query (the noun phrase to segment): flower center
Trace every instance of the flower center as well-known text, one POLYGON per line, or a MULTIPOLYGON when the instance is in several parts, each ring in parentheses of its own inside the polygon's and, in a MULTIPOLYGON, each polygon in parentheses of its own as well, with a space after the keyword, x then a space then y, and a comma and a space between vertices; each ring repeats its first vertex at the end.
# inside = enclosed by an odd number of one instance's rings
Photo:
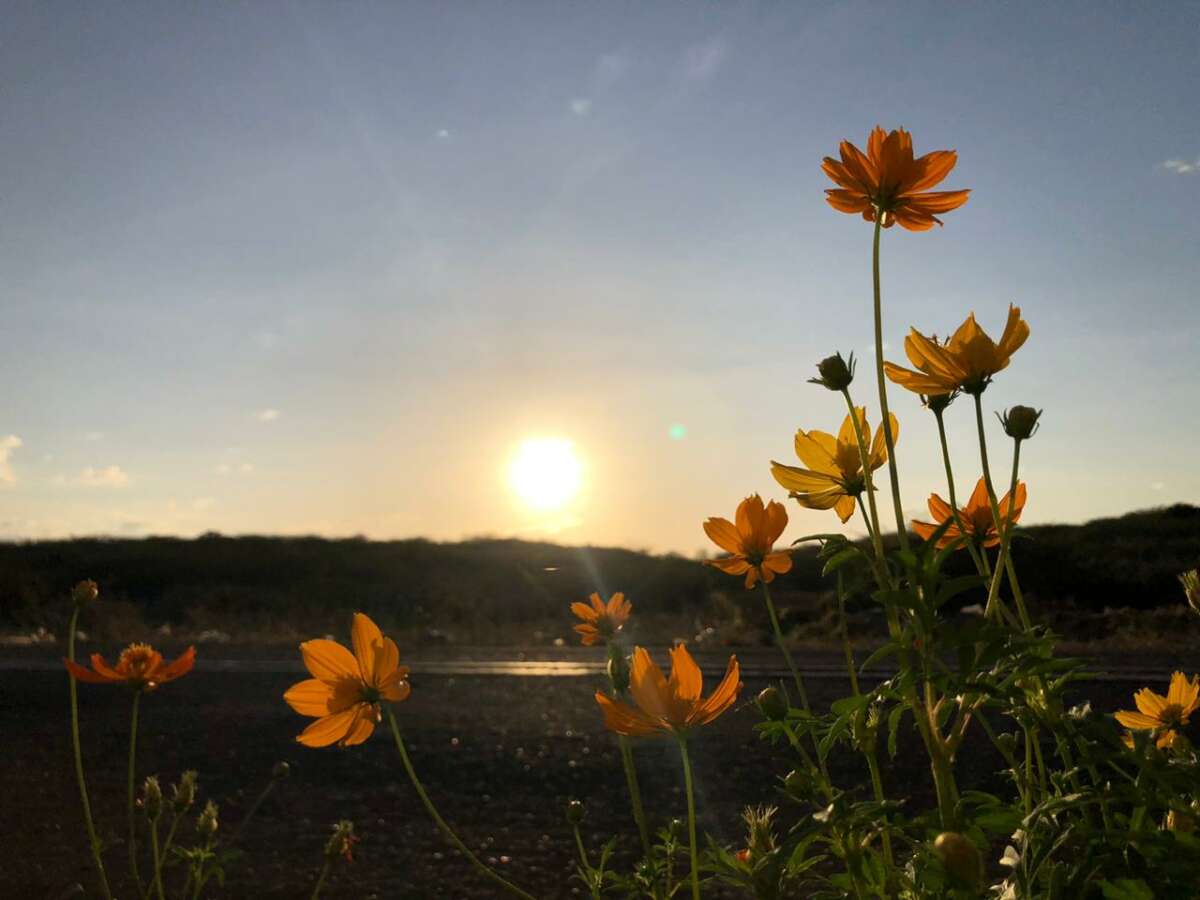
POLYGON ((1182 708, 1180 704, 1171 703, 1166 705, 1158 717, 1161 724, 1165 727, 1175 727, 1186 723, 1182 708))
POLYGON ((154 661, 155 653, 149 645, 142 643, 132 643, 120 655, 117 666, 117 670, 135 679, 143 679, 150 669, 154 661))
POLYGON ((382 698, 382 694, 378 689, 370 685, 364 684, 361 689, 361 695, 363 702, 370 704, 377 704, 382 698))

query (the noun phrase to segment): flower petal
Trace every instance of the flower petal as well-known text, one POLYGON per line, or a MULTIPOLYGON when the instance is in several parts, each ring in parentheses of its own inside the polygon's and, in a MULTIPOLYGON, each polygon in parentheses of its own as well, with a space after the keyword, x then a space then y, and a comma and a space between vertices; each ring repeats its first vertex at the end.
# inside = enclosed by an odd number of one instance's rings
POLYGON ((369 684, 374 684, 377 659, 383 648, 383 636, 377 625, 365 614, 356 612, 353 617, 351 637, 355 657, 363 680, 369 684))
POLYGON ((672 699, 676 701, 676 714, 671 717, 674 722, 683 720, 694 703, 699 700, 702 690, 702 675, 701 671, 687 650, 685 645, 681 643, 670 651, 671 663, 671 673, 668 686, 672 699))
POLYGON ((598 619, 599 615, 590 605, 580 602, 574 602, 570 604, 570 609, 573 614, 585 622, 594 622, 598 619))
POLYGON ((91 669, 86 668, 66 658, 63 658, 63 663, 70 675, 78 681, 90 683, 111 683, 124 680, 118 676, 114 677, 107 676, 91 669))
POLYGON ((314 677, 326 681, 335 682, 345 678, 360 678, 360 670, 354 656, 343 646, 333 641, 324 639, 316 639, 301 643, 300 648, 305 665, 314 677))
POLYGON ((648 736, 663 732, 669 732, 668 728, 661 722, 652 718, 622 702, 613 700, 601 692, 596 691, 595 698, 603 713, 606 728, 616 733, 628 736, 648 736))
POLYGON ((808 493, 820 491, 825 491, 838 486, 838 479, 833 475, 771 461, 771 472, 776 481, 787 490, 808 493))
POLYGON ((1148 688, 1144 688, 1134 693, 1135 703, 1138 709, 1147 716, 1155 718, 1157 723, 1167 704, 1166 699, 1148 688))
POLYGON ((194 668, 196 651, 194 646, 190 646, 181 655, 168 665, 162 668, 155 679, 160 684, 174 680, 188 673, 194 668))
POLYGON ((710 517, 703 525, 704 530, 711 540, 724 550, 733 554, 740 554, 742 550, 742 541, 736 527, 729 520, 718 517, 710 517))
MULTIPOLYGON (((316 717, 322 717, 340 712, 357 702, 358 692, 354 690, 349 690, 319 679, 308 679, 295 684, 284 693, 283 698, 293 710, 302 715, 316 717)), ((354 687, 353 683, 348 681, 340 683, 354 687)))
POLYGON ((1135 729, 1153 729, 1160 726, 1160 722, 1156 718, 1136 712, 1128 711, 1118 711, 1114 715, 1117 720, 1123 725, 1128 728, 1135 729))
POLYGON ((371 736, 380 718, 379 705, 362 703, 357 708, 355 717, 351 723, 343 739, 339 742, 339 746, 344 747, 354 746, 362 743, 371 736))
POLYGON ((695 709, 690 724, 703 725, 712 721, 720 715, 734 703, 742 686, 740 682, 740 669, 735 655, 731 656, 728 663, 726 672, 722 680, 712 694, 695 709))
POLYGON ((633 656, 630 680, 630 693, 638 707, 650 717, 667 720, 670 710, 667 682, 660 668, 655 664, 646 650, 641 647, 636 647, 633 656))
POLYGON ((306 728, 296 739, 301 744, 314 748, 329 746, 341 740, 348 734, 358 715, 357 705, 331 715, 325 716, 315 721, 306 728))

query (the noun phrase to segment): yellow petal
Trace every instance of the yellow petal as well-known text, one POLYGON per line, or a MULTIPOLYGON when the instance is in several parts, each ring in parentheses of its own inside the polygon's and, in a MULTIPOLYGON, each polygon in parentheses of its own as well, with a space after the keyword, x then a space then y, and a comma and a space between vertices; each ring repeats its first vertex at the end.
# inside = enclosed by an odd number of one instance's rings
POLYGON ((1130 711, 1118 711, 1114 715, 1117 720, 1123 725, 1128 728, 1137 729, 1153 729, 1159 727, 1160 723, 1156 718, 1139 713, 1130 711))
POLYGON ((776 481, 787 490, 802 493, 808 493, 828 490, 838 485, 838 479, 833 475, 792 466, 782 464, 771 460, 771 472, 776 481))
POLYGON ((1010 304, 1009 312, 1004 331, 997 345, 997 353, 1006 364, 1008 359, 1026 341, 1030 333, 1029 325, 1021 317, 1020 308, 1010 304))
POLYGON ((1172 676, 1168 691, 1167 702, 1179 706, 1184 716, 1190 715, 1195 709, 1200 691, 1200 683, 1190 680, 1181 671, 1175 671, 1172 676))
POLYGON ((837 450, 837 441, 833 436, 823 432, 798 430, 794 439, 794 448, 797 456, 808 468, 817 472, 835 476, 839 474, 836 458, 837 450))
POLYGON ((300 647, 304 663, 313 676, 324 681, 335 682, 348 678, 358 679, 360 675, 359 667, 353 655, 343 646, 333 641, 322 639, 317 639, 302 643, 300 647))
POLYGON ((1143 688, 1135 693, 1134 698, 1137 708, 1145 715, 1159 719, 1166 706, 1166 699, 1148 688, 1143 688))
POLYGON ((856 508, 856 499, 848 495, 843 495, 833 507, 839 518, 842 523, 847 522, 853 515, 856 508))
MULTIPOLYGON (((877 429, 871 448, 871 466, 873 471, 881 467, 887 460, 887 445, 882 422, 877 429)), ((893 448, 898 441, 899 435, 899 424, 895 414, 889 412, 890 430, 893 448)))

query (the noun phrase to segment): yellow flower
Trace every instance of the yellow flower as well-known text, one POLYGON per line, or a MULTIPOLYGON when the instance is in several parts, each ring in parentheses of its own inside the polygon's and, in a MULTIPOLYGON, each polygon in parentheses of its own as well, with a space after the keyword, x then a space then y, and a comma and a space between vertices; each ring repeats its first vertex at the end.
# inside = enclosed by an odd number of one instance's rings
POLYGON ((351 635, 354 653, 335 641, 321 639, 308 641, 300 645, 304 662, 313 678, 294 684, 284 695, 285 701, 299 714, 319 718, 296 737, 299 743, 312 747, 324 747, 335 743, 343 747, 360 744, 371 735, 380 718, 379 702, 383 701, 400 702, 409 697, 408 668, 399 665, 398 648, 392 640, 383 636, 376 624, 365 614, 355 613, 351 635))
POLYGON ((702 673, 682 643, 671 651, 671 674, 669 682, 644 648, 635 647, 629 689, 636 708, 597 692, 595 698, 604 713, 605 726, 616 733, 629 736, 643 736, 666 734, 684 737, 689 730, 713 721, 734 703, 741 688, 739 667, 735 656, 731 656, 723 679, 707 699, 702 699, 702 673))
MULTIPOLYGON (((853 418, 847 415, 836 438, 824 432, 798 430, 795 439, 795 453, 808 468, 795 467, 771 461, 772 475, 802 506, 813 509, 834 509, 844 524, 854 514, 856 498, 865 490, 860 453, 856 437, 853 418)), ((887 450, 882 424, 876 431, 870 450, 871 471, 875 471, 887 462, 887 450)), ((855 411, 865 438, 870 432, 864 407, 858 407, 855 411)), ((893 442, 898 441, 899 427, 895 414, 888 414, 893 442)))
POLYGON ((1021 309, 1010 304, 1006 326, 999 342, 995 342, 977 324, 973 312, 944 345, 912 328, 905 340, 905 351, 917 372, 889 362, 884 363, 885 372, 893 382, 919 394, 928 395, 951 394, 958 389, 975 395, 985 389, 993 375, 1007 367, 1011 357, 1026 341, 1030 333, 1029 325, 1021 318, 1021 309))
POLYGON ((934 151, 914 160, 911 136, 904 128, 887 132, 877 125, 869 137, 866 155, 849 141, 842 141, 840 147, 841 162, 826 156, 821 168, 840 188, 826 190, 827 202, 836 210, 847 213, 859 213, 868 221, 875 221, 876 213, 882 213, 881 226, 889 227, 896 222, 910 231, 924 231, 943 223, 933 214, 947 212, 962 206, 968 199, 969 190, 935 192, 928 190, 941 182, 956 164, 957 156, 953 150, 934 151))
POLYGON ((735 515, 736 524, 720 517, 711 517, 703 525, 706 534, 720 547, 729 553, 728 557, 705 561, 710 565, 732 575, 746 574, 745 586, 750 589, 759 579, 769 584, 776 575, 785 573, 791 569, 792 561, 788 550, 773 551, 774 543, 786 528, 788 517, 783 504, 771 500, 765 507, 759 495, 754 494, 740 502, 735 515))
MULTIPOLYGON (((966 506, 958 511, 966 534, 966 538, 977 546, 994 547, 1002 542, 996 529, 984 478, 980 478, 966 506)), ((935 521, 931 523, 915 520, 911 522, 914 532, 923 540, 929 540, 938 527, 947 522, 951 523, 937 543, 937 549, 945 549, 962 537, 950 505, 937 494, 932 494, 928 501, 928 508, 935 521)), ((1027 492, 1024 482, 1018 482, 1016 490, 1016 504, 1012 504, 1010 493, 1006 493, 998 504, 999 515, 1002 522, 1007 522, 1011 505, 1013 525, 1019 520, 1026 500, 1027 492)), ((965 547, 967 543, 961 543, 958 549, 965 547)))
POLYGON ((571 604, 571 611, 584 622, 574 626, 574 630, 581 635, 581 643, 586 646, 592 645, 603 639, 608 640, 621 630, 631 613, 632 605, 625 600, 623 593, 619 592, 613 594, 606 605, 597 593, 592 593, 589 599, 591 606, 578 602, 571 604))
POLYGON ((1177 735, 1177 729, 1188 724, 1191 714, 1200 708, 1200 680, 1195 677, 1189 680, 1182 672, 1177 671, 1172 674, 1166 698, 1147 688, 1135 692, 1134 698, 1138 711, 1117 711, 1114 718, 1127 728, 1137 730, 1154 730, 1158 732, 1157 745, 1161 748, 1172 746, 1177 735))

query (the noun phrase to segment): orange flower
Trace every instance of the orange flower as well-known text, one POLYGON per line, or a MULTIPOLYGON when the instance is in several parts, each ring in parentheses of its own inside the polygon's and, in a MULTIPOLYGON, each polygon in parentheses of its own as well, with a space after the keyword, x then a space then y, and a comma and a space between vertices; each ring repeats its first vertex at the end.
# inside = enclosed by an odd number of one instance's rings
POLYGON ((624 599, 623 593, 619 592, 613 594, 606 606, 597 593, 592 593, 589 598, 591 606, 578 602, 571 604, 571 611, 584 622, 573 627, 581 636, 581 643, 586 646, 592 645, 603 639, 607 641, 619 632, 631 614, 632 605, 624 599))
POLYGON ((705 561, 706 563, 732 575, 746 574, 745 586, 751 589, 759 579, 769 584, 776 575, 788 572, 792 566, 790 554, 787 550, 773 551, 774 543, 786 528, 788 517, 783 504, 771 500, 765 508, 759 495, 755 494, 741 501, 735 513, 736 525, 721 517, 710 517, 702 526, 712 541, 731 555, 725 558, 705 561))
MULTIPOLYGON (((804 507, 815 509, 834 509, 843 523, 849 520, 855 511, 856 500, 866 488, 853 418, 848 413, 836 438, 826 432, 798 430, 794 440, 795 453, 808 468, 795 467, 771 461, 772 476, 804 507)), ((869 459, 872 472, 878 469, 887 462, 887 449, 882 423, 877 429, 869 450, 869 459)), ((856 407, 855 412, 866 440, 871 434, 864 407, 856 407)), ((899 439, 899 425, 894 413, 889 415, 893 444, 899 439)))
MULTIPOLYGON (((978 546, 993 547, 1000 543, 1000 537, 996 530, 984 479, 980 478, 966 506, 958 511, 968 539, 978 546)), ((928 500, 928 508, 935 521, 931 523, 913 520, 912 525, 914 531, 924 540, 928 540, 938 527, 948 521, 952 522, 937 543, 937 549, 944 549, 963 536, 954 520, 951 506, 938 495, 933 493, 928 500)), ((1012 523, 1016 523, 1021 516, 1027 493, 1025 484, 1019 481, 1016 488, 1016 501, 1012 514, 1012 523)), ((1011 503, 1010 494, 1005 494, 998 505, 1001 522, 1007 522, 1011 503)))
POLYGON ((312 747, 323 747, 336 743, 342 747, 360 744, 371 735, 380 718, 379 702, 384 701, 401 702, 409 696, 408 668, 399 665, 398 648, 392 640, 383 636, 376 624, 365 614, 354 613, 351 636, 354 652, 331 640, 311 640, 300 645, 305 665, 314 677, 293 685, 284 695, 285 701, 300 715, 320 717, 297 737, 297 742, 312 747))
MULTIPOLYGON (((1200 708, 1200 680, 1195 677, 1189 680, 1182 672, 1177 671, 1172 674, 1166 698, 1147 688, 1135 692, 1134 698, 1138 711, 1117 711, 1114 716, 1124 727, 1136 730, 1153 730, 1158 732, 1157 746, 1161 748, 1170 747, 1174 742, 1177 735, 1176 729, 1187 725, 1191 714, 1200 708)), ((1132 744, 1131 738, 1127 738, 1126 743, 1132 744)))
POLYGON ((1023 345, 1030 333, 1029 325, 1021 318, 1021 309, 1010 304, 1006 325, 999 342, 995 342, 977 324, 972 312, 944 345, 912 328, 905 340, 905 352, 918 371, 907 369, 890 362, 884 362, 885 372, 892 381, 912 391, 926 395, 950 394, 960 389, 975 395, 985 389, 993 375, 1007 367, 1013 354, 1023 345))
POLYGON ((672 668, 669 682, 645 649, 638 646, 634 651, 629 690, 637 709, 597 691, 595 698, 603 711, 606 727, 616 733, 631 736, 647 736, 661 733, 684 737, 690 729, 707 724, 714 720, 734 703, 742 686, 739 680, 739 667, 735 656, 730 657, 725 675, 713 693, 706 699, 702 699, 702 673, 683 644, 671 650, 672 668))
POLYGON ((914 160, 911 136, 903 128, 888 132, 878 126, 870 133, 866 155, 849 141, 841 141, 840 148, 841 162, 826 156, 821 168, 840 188, 826 190, 827 202, 837 211, 860 214, 868 221, 875 221, 877 213, 882 213, 881 226, 890 227, 895 221, 911 231, 924 231, 942 223, 934 214, 955 210, 967 201, 969 190, 933 192, 928 190, 941 182, 956 164, 957 156, 953 150, 934 151, 914 160))
POLYGON ((124 683, 135 689, 149 691, 185 675, 192 670, 195 660, 195 647, 188 647, 175 661, 165 665, 162 655, 148 644, 132 642, 120 655, 115 667, 110 667, 99 653, 91 655, 91 670, 67 659, 62 660, 68 671, 76 680, 91 683, 124 683))

